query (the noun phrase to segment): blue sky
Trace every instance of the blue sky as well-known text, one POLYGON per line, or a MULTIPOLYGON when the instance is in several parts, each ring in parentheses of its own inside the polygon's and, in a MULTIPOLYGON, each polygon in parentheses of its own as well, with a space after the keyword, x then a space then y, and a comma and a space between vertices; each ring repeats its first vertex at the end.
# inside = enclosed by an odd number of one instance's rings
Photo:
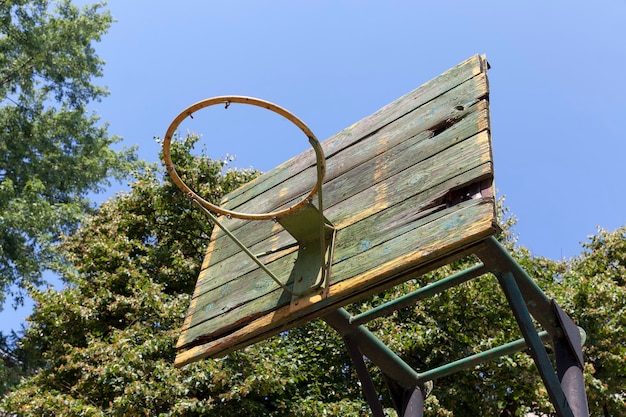
MULTIPOLYGON (((626 143, 624 136, 626 46, 626 1, 480 2, 352 1, 139 1, 109 0, 108 6, 117 21, 96 48, 106 64, 100 83, 109 87, 110 97, 91 106, 109 125, 110 132, 123 137, 124 146, 136 145, 141 158, 156 163, 160 147, 153 138, 164 134, 171 120, 186 106, 208 97, 220 95, 244 95, 267 99, 288 109, 303 119, 321 141, 478 52, 486 54, 491 66, 490 75, 492 134, 498 195, 506 195, 506 204, 519 220, 516 229, 520 243, 537 255, 556 259, 573 257, 581 252, 580 244, 600 226, 611 230, 625 224, 626 143)), ((236 154, 235 166, 268 170, 308 148, 308 142, 295 130, 293 135, 268 113, 235 113, 236 118, 215 120, 209 110, 204 121, 188 127, 203 135, 203 142, 212 157, 236 154)), ((16 327, 26 313, 5 308, 2 329, 16 327)), ((106 198, 123 189, 118 187, 100 198, 106 198)))

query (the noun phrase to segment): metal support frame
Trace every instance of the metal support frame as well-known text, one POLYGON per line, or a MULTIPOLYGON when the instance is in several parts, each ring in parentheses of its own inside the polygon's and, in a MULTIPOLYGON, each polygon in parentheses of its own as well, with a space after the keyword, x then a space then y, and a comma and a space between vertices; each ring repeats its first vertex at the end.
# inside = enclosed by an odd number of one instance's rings
POLYGON ((496 239, 492 237, 485 241, 485 249, 476 253, 493 274, 497 276, 511 306, 525 339, 531 348, 531 355, 539 371, 558 416, 563 417, 588 417, 589 413, 584 384, 583 370, 584 365, 580 332, 574 323, 553 299, 549 299, 496 239), (557 370, 556 375, 542 343, 532 347, 534 336, 537 334, 532 323, 531 315, 550 335, 554 349, 557 370), (528 327, 532 327, 532 331, 525 332, 528 327))
POLYGON ((375 417, 385 416, 382 405, 364 360, 364 356, 380 369, 394 405, 400 417, 422 417, 423 405, 434 380, 514 352, 528 350, 535 363, 558 417, 589 417, 582 370, 584 366, 582 352, 585 336, 584 330, 576 326, 554 300, 549 299, 495 238, 491 237, 478 247, 475 254, 481 259, 481 263, 361 314, 352 316, 343 308, 321 317, 342 336, 362 384, 364 395, 375 417), (518 323, 523 338, 433 369, 417 372, 386 346, 363 325, 369 321, 384 316, 486 273, 491 273, 496 276, 518 323), (556 373, 544 345, 551 341, 555 353, 556 373), (539 332, 534 328, 533 317, 546 330, 539 332))
POLYGON ((384 417, 384 412, 370 374, 367 368, 358 344, 352 335, 348 334, 343 337, 346 347, 354 365, 358 376, 362 384, 364 395, 372 411, 373 417, 384 417))
POLYGON ((347 344, 348 351, 352 359, 363 387, 365 397, 372 410, 374 416, 383 416, 383 408, 373 385, 371 378, 362 357, 366 357, 381 369, 386 378, 387 384, 392 394, 392 399, 400 417, 423 417, 423 398, 419 374, 385 345, 363 325, 354 325, 350 323, 351 315, 342 308, 327 315, 322 318, 343 337, 347 344))

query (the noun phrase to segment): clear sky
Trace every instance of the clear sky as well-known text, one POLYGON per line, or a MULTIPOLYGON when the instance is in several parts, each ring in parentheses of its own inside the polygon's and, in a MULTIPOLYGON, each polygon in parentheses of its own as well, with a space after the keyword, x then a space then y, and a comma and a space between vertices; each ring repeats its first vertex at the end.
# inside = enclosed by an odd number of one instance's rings
MULTIPOLYGON (((506 204, 519 220, 516 230, 520 243, 537 255, 558 259, 579 255, 581 243, 599 227, 612 230, 626 223, 626 146, 624 125, 626 110, 626 0, 517 2, 319 0, 239 1, 184 0, 174 1, 109 0, 108 6, 117 21, 96 48, 106 63, 102 83, 110 88, 111 96, 91 107, 110 125, 110 132, 124 138, 124 146, 137 145, 140 157, 156 163, 160 147, 153 138, 162 137, 173 118, 187 106, 204 98, 220 95, 244 95, 267 99, 290 110, 307 123, 321 141, 477 53, 485 53, 492 67, 489 72, 492 130, 497 188, 500 195, 506 195, 506 204)), ((189 127, 201 134, 211 157, 236 154, 235 166, 269 170, 309 147, 306 139, 297 133, 285 136, 271 113, 239 113, 243 116, 218 120, 208 111, 205 123, 189 127)), ((2 329, 16 327, 26 313, 12 313, 6 305, 2 329)))

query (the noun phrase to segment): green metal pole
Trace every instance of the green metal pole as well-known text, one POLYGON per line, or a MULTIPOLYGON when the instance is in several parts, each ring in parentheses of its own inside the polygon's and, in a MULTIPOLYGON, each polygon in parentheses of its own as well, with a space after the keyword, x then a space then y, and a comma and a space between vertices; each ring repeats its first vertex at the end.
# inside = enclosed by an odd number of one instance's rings
POLYGON ((356 341, 362 353, 377 366, 380 370, 399 383, 403 388, 407 389, 412 388, 418 385, 420 381, 418 373, 405 362, 396 354, 384 344, 364 326, 355 326, 350 324, 350 315, 345 309, 341 308, 321 318, 337 331, 342 336, 350 335, 352 339, 356 341))
POLYGON ((360 325, 368 322, 376 318, 387 315, 394 311, 408 306, 418 301, 429 297, 484 274, 489 271, 481 263, 467 269, 428 285, 422 288, 360 314, 354 316, 350 319, 350 323, 354 325, 360 325))
POLYGON ((549 396, 558 416, 561 417, 575 417, 571 409, 546 351, 536 331, 534 326, 523 296, 518 286, 515 278, 511 272, 505 272, 496 274, 514 314, 520 329, 529 346, 530 352, 547 389, 549 396))
POLYGON ((343 339, 354 366, 357 372, 358 377, 361 382, 363 392, 374 417, 385 417, 383 408, 381 402, 377 393, 370 374, 363 359, 363 356, 356 341, 352 339, 352 335, 345 335, 343 339))
POLYGON ((517 262, 493 236, 485 240, 485 249, 479 250, 477 254, 490 271, 495 274, 508 272, 512 273, 517 283, 517 287, 521 291, 526 307, 532 315, 541 325, 546 330, 554 337, 559 337, 563 335, 553 310, 551 301, 534 281, 521 267, 517 262))
POLYGON ((284 284, 280 280, 272 271, 268 269, 266 265, 254 254, 225 226, 220 222, 214 214, 196 200, 192 199, 191 201, 222 230, 235 244, 259 266, 267 275, 289 294, 293 295, 293 292, 284 284))
MULTIPOLYGON (((500 346, 478 353, 418 374, 421 381, 426 381, 433 380, 447 376, 452 374, 498 358, 528 349, 528 345, 524 339, 519 339, 500 346)), ((549 332, 543 331, 537 334, 542 342, 545 343, 552 341, 549 332)), ((582 328, 578 328, 583 340, 582 344, 584 344, 585 333, 582 328)))
MULTIPOLYGON (((419 375, 420 380, 426 381, 441 378, 452 374, 458 372, 503 356, 508 355, 528 349, 528 345, 524 339, 519 339, 503 345, 464 358, 421 373, 419 375)), ((550 341, 550 336, 547 332, 543 331, 537 335, 544 342, 550 341)))

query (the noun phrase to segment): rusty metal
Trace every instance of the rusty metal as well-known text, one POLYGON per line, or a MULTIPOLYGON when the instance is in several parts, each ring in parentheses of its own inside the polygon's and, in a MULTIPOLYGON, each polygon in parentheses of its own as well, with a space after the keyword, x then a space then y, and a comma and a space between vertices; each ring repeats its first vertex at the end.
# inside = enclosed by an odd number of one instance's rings
POLYGON ((220 96, 203 100, 188 107, 179 114, 170 125, 165 135, 163 143, 163 153, 166 170, 179 189, 206 213, 205 214, 254 262, 275 282, 293 297, 292 304, 297 305, 300 297, 307 295, 325 286, 328 281, 334 243, 335 229, 323 214, 322 184, 326 171, 325 157, 320 143, 306 124, 287 110, 273 103, 261 99, 242 96, 220 96), (183 120, 188 117, 193 118, 194 113, 204 108, 223 103, 227 109, 232 103, 246 104, 264 108, 280 115, 293 123, 307 136, 316 156, 316 170, 317 176, 315 184, 307 196, 297 203, 285 209, 263 214, 255 214, 232 211, 213 204, 204 199, 189 187, 180 177, 171 158, 170 147, 174 133, 183 120), (246 220, 277 220, 296 240, 299 247, 297 260, 292 274, 294 288, 290 289, 254 254, 218 219, 216 215, 224 215, 228 217, 246 220), (317 194, 317 208, 311 204, 313 198, 317 194))
POLYGON ((264 220, 280 218, 299 210, 312 200, 315 194, 319 194, 318 199, 321 200, 321 187, 326 171, 325 156, 322 148, 316 137, 307 125, 297 117, 285 109, 273 103, 261 99, 242 96, 219 96, 200 101, 186 108, 173 120, 166 132, 163 142, 163 153, 166 170, 174 182, 183 193, 207 209, 214 213, 245 220, 264 220), (193 114, 199 110, 211 106, 220 104, 228 106, 232 103, 237 103, 251 105, 267 109, 282 116, 296 125, 307 137, 316 154, 317 174, 317 181, 307 196, 297 203, 285 209, 262 214, 243 213, 229 210, 213 204, 201 197, 186 184, 180 177, 171 158, 170 147, 171 141, 176 130, 183 120, 188 117, 193 118, 193 114))

